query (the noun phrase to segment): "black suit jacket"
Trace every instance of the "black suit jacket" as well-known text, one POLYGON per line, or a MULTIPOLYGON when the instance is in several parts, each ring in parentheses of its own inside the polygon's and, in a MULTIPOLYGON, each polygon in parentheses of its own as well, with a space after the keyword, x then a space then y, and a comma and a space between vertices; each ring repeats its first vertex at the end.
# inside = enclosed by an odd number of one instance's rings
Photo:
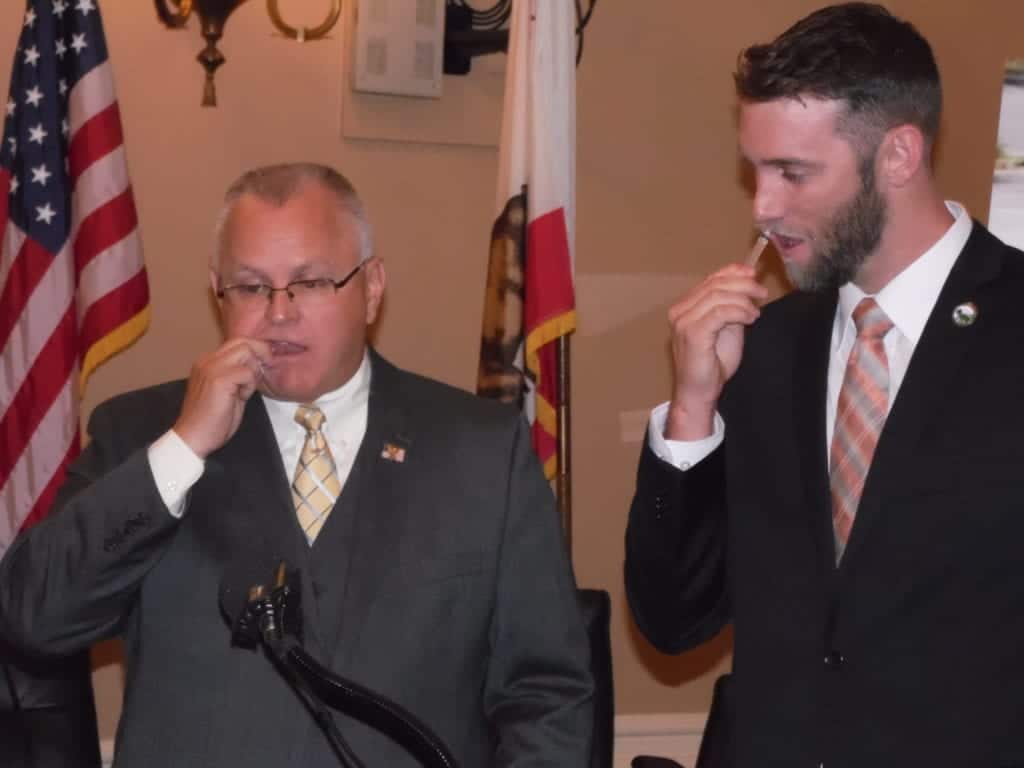
MULTIPOLYGON (((283 557, 303 571, 306 647, 336 672, 392 698, 425 721, 449 745, 462 766, 584 766, 590 748, 591 692, 587 645, 552 496, 530 448, 527 430, 515 410, 398 370, 374 354, 367 433, 341 497, 313 547, 307 546, 295 518, 285 471, 261 398, 250 399, 239 432, 207 461, 205 473, 191 491, 183 520, 174 520, 162 504, 149 469, 146 447, 176 419, 185 387, 179 382, 126 394, 97 408, 90 422, 92 443, 72 469, 53 514, 15 543, 0 567, 0 627, 24 648, 68 652, 119 632, 126 638, 126 690, 114 764, 120 768, 174 766, 336 766, 336 759, 307 712, 262 654, 232 647, 218 604, 218 585, 239 557, 256 551, 283 557), (383 458, 385 442, 406 448, 402 462, 383 458)), ((415 766, 400 748, 367 727, 339 718, 340 730, 369 766, 415 766)))
POLYGON ((644 448, 627 534, 626 585, 639 628, 661 649, 676 653, 705 641, 731 619, 735 624, 733 752, 736 766, 956 767, 1024 766, 1024 575, 1024 257, 976 224, 930 316, 881 435, 846 552, 838 569, 834 563, 825 432, 826 379, 836 294, 794 293, 768 306, 749 332, 743 362, 719 403, 727 425, 724 445, 686 474, 673 469, 644 448), (978 307, 977 322, 962 328, 953 321, 953 309, 968 300, 978 307))

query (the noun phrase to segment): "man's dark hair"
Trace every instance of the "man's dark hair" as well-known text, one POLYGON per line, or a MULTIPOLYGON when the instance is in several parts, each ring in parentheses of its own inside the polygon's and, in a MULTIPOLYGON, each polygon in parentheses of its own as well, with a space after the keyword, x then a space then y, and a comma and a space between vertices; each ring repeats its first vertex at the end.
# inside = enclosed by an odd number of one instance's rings
POLYGON ((795 24, 770 43, 752 46, 741 53, 734 78, 739 99, 750 102, 765 102, 780 99, 816 98, 844 102, 838 129, 850 138, 862 156, 873 155, 884 132, 897 125, 910 124, 920 128, 930 147, 938 130, 941 108, 941 87, 938 69, 930 45, 911 23, 897 18, 880 5, 856 2, 823 7, 795 24))

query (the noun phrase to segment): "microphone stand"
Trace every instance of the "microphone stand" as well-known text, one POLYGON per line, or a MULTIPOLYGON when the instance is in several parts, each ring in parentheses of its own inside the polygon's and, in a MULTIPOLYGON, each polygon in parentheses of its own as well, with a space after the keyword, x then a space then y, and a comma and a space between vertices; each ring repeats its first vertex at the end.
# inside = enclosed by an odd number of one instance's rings
POLYGON ((304 650, 299 639, 301 632, 300 591, 297 571, 290 571, 282 560, 277 568, 273 587, 268 591, 263 585, 252 586, 243 613, 233 624, 232 638, 236 645, 252 648, 260 642, 268 650, 271 658, 289 681, 323 730, 329 742, 345 768, 365 768, 342 735, 328 709, 328 705, 386 734, 418 758, 425 768, 458 768, 457 763, 441 740, 420 720, 395 702, 329 670, 304 650))

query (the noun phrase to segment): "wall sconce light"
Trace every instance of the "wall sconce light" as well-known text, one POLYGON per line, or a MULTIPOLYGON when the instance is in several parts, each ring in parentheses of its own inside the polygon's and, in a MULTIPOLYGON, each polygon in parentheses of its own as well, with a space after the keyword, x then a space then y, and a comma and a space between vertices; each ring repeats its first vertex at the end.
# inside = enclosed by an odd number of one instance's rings
MULTIPOLYGON (((216 106, 216 93, 214 81, 214 73, 226 60, 216 46, 223 34, 225 25, 230 14, 247 0, 154 0, 158 17, 167 27, 176 29, 184 26, 194 11, 200 19, 201 33, 206 42, 206 47, 196 56, 206 72, 202 106, 216 106)), ((341 0, 330 0, 330 9, 324 22, 314 28, 292 27, 283 20, 278 7, 279 0, 267 0, 268 15, 276 28, 286 37, 302 42, 324 38, 335 25, 340 17, 341 0)))

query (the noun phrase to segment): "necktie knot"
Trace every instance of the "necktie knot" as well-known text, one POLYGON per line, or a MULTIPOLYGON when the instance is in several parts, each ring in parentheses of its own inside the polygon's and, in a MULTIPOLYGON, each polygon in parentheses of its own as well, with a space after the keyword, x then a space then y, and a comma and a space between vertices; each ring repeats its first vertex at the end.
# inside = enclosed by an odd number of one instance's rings
POLYGON ((294 416, 295 421, 302 426, 309 432, 316 432, 320 430, 324 422, 325 417, 322 411, 315 406, 309 405, 299 405, 294 416))
POLYGON ((893 323, 873 298, 865 298, 859 302, 853 311, 852 318, 857 331, 858 338, 865 339, 881 339, 893 327, 893 323))

